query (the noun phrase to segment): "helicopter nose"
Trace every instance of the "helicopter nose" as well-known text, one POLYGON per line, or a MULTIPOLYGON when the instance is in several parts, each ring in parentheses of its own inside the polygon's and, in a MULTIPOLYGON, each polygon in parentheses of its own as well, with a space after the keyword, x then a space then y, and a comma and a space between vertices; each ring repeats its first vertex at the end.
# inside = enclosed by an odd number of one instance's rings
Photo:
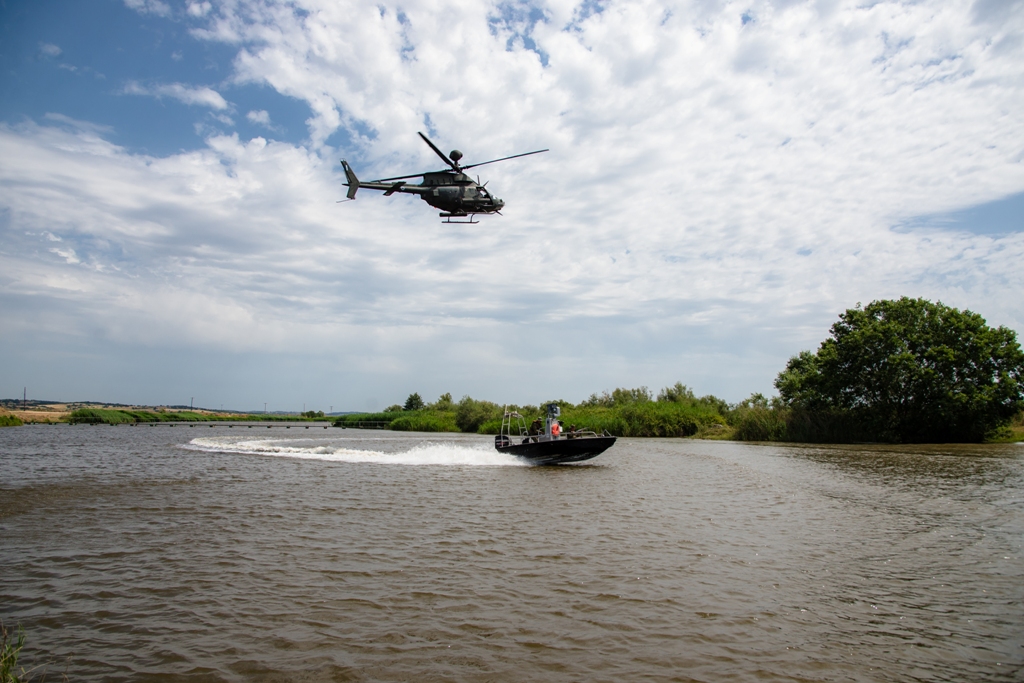
POLYGON ((494 200, 494 204, 497 208, 499 210, 504 207, 504 201, 500 199, 495 197, 494 200))

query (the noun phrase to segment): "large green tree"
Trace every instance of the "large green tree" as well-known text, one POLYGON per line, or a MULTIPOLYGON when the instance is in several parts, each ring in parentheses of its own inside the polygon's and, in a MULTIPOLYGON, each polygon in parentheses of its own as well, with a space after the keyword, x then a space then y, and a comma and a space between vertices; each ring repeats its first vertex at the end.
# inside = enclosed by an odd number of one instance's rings
POLYGON ((904 297, 898 300, 882 300, 847 310, 831 328, 831 334, 814 353, 806 351, 792 358, 774 382, 785 405, 811 413, 835 415, 854 425, 864 438, 900 442, 956 442, 979 441, 1024 408, 1024 357, 1013 330, 989 327, 980 315, 924 300, 904 297))

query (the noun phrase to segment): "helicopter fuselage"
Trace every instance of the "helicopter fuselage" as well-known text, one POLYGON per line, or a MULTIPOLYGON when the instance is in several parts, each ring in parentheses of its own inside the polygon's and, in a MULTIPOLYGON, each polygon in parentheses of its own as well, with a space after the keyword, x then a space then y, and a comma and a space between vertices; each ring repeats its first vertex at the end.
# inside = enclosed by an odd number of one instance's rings
POLYGON ((488 214, 498 212, 504 205, 504 201, 490 194, 485 188, 465 174, 448 171, 425 173, 421 184, 411 184, 404 182, 359 182, 359 189, 365 188, 384 191, 386 195, 401 193, 416 194, 429 205, 454 216, 463 216, 473 214, 488 214))

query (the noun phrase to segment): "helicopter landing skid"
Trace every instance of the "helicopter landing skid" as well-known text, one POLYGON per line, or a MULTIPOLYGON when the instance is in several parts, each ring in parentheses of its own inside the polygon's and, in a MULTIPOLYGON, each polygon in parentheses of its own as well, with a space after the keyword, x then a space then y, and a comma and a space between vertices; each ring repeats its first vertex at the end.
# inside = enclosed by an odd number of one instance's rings
POLYGON ((477 214, 446 213, 443 212, 438 215, 445 219, 442 223, 449 224, 477 224, 480 222, 474 219, 477 214), (468 220, 450 220, 453 218, 468 218, 468 220))

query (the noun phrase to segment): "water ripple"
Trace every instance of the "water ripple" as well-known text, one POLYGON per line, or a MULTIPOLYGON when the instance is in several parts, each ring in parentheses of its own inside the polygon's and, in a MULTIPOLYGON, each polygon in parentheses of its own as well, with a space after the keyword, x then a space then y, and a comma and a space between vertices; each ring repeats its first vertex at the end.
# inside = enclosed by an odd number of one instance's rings
POLYGON ((526 467, 494 452, 488 437, 331 431, 316 439, 244 438, 220 426, 198 439, 172 430, 80 427, 26 427, 0 431, 0 618, 26 627, 25 664, 46 663, 74 680, 317 681, 465 680, 470 681, 634 680, 901 681, 1020 680, 1024 671, 1020 625, 1024 620, 1024 565, 1022 557, 1024 459, 1018 447, 785 447, 677 440, 623 440, 587 467, 526 467))

